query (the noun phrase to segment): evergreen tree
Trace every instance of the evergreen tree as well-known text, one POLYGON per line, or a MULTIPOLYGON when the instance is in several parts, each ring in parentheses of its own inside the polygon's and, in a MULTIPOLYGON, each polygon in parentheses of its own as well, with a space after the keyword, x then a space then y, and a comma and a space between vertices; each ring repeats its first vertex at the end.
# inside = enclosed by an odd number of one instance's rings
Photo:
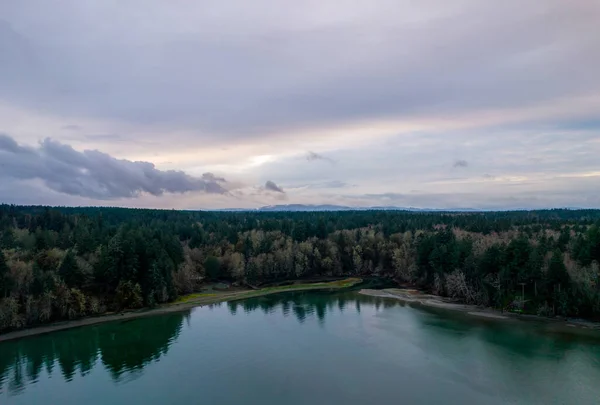
POLYGON ((549 264, 547 277, 551 285, 555 286, 557 285, 561 285, 561 289, 566 288, 569 282, 569 276, 566 267, 564 263, 563 253, 558 249, 554 251, 549 264))
POLYGON ((7 263, 6 264, 6 259, 4 254, 2 250, 0 250, 0 299, 9 295, 12 285, 10 274, 10 270, 7 263))
POLYGON ((0 249, 9 249, 14 248, 16 244, 12 228, 8 227, 2 231, 0 235, 0 249))
POLYGON ((220 262, 218 258, 214 256, 208 256, 205 261, 204 264, 204 268, 207 276, 209 280, 216 280, 219 278, 220 274, 220 262))
POLYGON ((65 282, 69 287, 81 287, 84 282, 84 275, 79 268, 76 260, 76 256, 72 249, 68 250, 59 267, 58 272, 60 276, 65 282))
POLYGON ((600 315, 600 293, 597 262, 600 258, 600 210, 554 210, 527 212, 450 213, 385 211, 232 213, 151 210, 93 207, 24 207, 0 205, 0 249, 4 250, 0 263, 0 301, 13 294, 15 316, 28 324, 78 316, 87 312, 102 313, 105 307, 115 308, 121 300, 128 306, 149 305, 174 299, 178 292, 192 293, 204 277, 209 280, 228 279, 258 284, 312 276, 381 276, 474 301, 478 304, 505 307, 521 295, 521 283, 525 283, 528 310, 532 313, 552 313, 547 304, 558 313, 593 317, 600 315), (10 272, 6 264, 6 251, 11 251, 10 272), (93 281, 85 278, 92 271, 93 281))

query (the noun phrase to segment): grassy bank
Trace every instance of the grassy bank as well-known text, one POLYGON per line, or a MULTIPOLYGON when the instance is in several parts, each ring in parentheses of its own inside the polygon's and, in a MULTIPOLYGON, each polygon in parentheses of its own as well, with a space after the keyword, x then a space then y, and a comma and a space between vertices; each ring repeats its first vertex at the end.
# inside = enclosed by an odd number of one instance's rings
POLYGON ((187 310, 197 306, 207 305, 216 303, 257 297, 271 294, 298 291, 343 289, 352 287, 362 282, 358 277, 328 282, 306 283, 300 283, 276 287, 269 287, 257 290, 215 291, 208 293, 195 293, 180 297, 177 301, 153 308, 119 313, 108 313, 100 316, 62 322, 7 333, 0 335, 0 342, 28 337, 62 330, 108 322, 181 311, 187 310))
POLYGON ((328 282, 302 283, 273 287, 262 288, 257 290, 230 291, 215 291, 208 293, 195 293, 183 296, 174 302, 166 305, 166 307, 175 307, 183 305, 188 306, 194 306, 211 304, 220 302, 244 299, 262 296, 270 294, 295 291, 316 290, 338 289, 349 288, 363 281, 358 278, 350 278, 346 279, 328 282))

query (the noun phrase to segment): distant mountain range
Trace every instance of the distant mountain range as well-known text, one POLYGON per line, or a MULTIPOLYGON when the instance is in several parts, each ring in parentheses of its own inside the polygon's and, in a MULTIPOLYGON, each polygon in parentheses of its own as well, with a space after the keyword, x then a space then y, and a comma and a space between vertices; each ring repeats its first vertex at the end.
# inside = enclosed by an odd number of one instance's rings
POLYGON ((469 208, 441 209, 418 208, 410 207, 382 206, 360 207, 355 207, 336 205, 322 204, 324 205, 298 204, 288 204, 286 205, 271 205, 253 209, 229 208, 231 209, 219 209, 214 211, 223 211, 236 212, 251 211, 274 212, 299 212, 322 211, 365 211, 369 210, 390 211, 401 211, 424 212, 476 212, 481 210, 469 208))

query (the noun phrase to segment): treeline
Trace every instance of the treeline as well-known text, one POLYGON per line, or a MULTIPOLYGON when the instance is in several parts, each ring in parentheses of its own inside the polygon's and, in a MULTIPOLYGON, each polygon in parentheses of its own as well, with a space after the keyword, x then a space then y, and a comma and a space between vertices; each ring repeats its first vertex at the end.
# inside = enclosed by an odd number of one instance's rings
POLYGON ((238 283, 258 284, 289 279, 329 276, 380 276, 411 284, 470 303, 545 315, 558 315, 594 318, 600 314, 599 265, 600 259, 600 210, 560 210, 472 213, 418 213, 403 211, 369 211, 280 213, 242 212, 238 213, 107 208, 28 207, 0 205, 0 331, 128 308, 151 306, 173 300, 179 295, 197 291, 206 281, 227 280, 238 283))

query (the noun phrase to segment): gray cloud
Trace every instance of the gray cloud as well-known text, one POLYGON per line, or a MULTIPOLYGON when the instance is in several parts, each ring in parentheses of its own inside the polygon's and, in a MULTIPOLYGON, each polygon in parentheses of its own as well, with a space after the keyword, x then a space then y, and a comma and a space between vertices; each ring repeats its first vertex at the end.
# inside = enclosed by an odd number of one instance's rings
POLYGON ((93 141, 91 142, 100 141, 105 141, 113 143, 124 142, 125 138, 119 135, 115 134, 92 134, 88 135, 82 135, 85 140, 93 141))
POLYGON ((82 129, 81 126, 74 124, 68 124, 61 127, 61 128, 65 130, 74 131, 78 131, 82 129))
POLYGON ((309 188, 342 188, 352 186, 346 182, 338 180, 331 180, 333 181, 329 181, 321 183, 313 184, 309 185, 309 188))
MULTIPOLYGON (((475 0, 415 2, 411 0, 297 2, 292 5, 266 0, 221 2, 217 0, 181 3, 152 0, 89 2, 84 6, 71 0, 51 4, 43 0, 20 2, 0 1, 0 129, 24 144, 37 140, 41 131, 78 150, 97 149, 134 160, 153 160, 155 155, 191 173, 200 159, 210 171, 238 174, 240 183, 260 182, 254 186, 233 187, 234 179, 179 174, 174 189, 213 189, 217 194, 155 197, 151 193, 169 193, 165 185, 157 190, 138 179, 106 180, 99 168, 90 175, 76 163, 48 163, 46 140, 33 149, 2 139, 0 197, 19 195, 18 183, 40 186, 61 178, 52 188, 92 196, 145 194, 126 203, 159 205, 171 198, 184 207, 230 205, 231 194, 218 194, 225 187, 249 204, 290 197, 293 201, 329 203, 342 194, 360 194, 360 204, 373 205, 396 198, 398 203, 419 206, 514 206, 501 195, 512 195, 522 204, 589 205, 598 201, 598 141, 600 90, 600 36, 596 35, 600 11, 597 2, 556 0, 485 2, 475 0), (262 182, 271 178, 286 185, 285 194, 268 189, 262 182), (32 181, 8 180, 8 156, 12 154, 11 171, 32 181), (73 187, 65 178, 92 180, 73 187), (152 16, 164 16, 158 25, 152 16), (459 156, 466 164, 452 161, 459 156)), ((55 192, 39 195, 39 201, 79 202, 83 199, 55 192)), ((128 162, 126 171, 142 172, 143 162, 128 162)), ((80 153, 89 161, 94 151, 80 153)))
POLYGON ((136 197, 144 193, 157 196, 167 193, 201 192, 223 194, 228 191, 224 188, 225 179, 206 172, 199 178, 191 176, 181 171, 169 170, 164 171, 156 169, 153 163, 118 159, 96 150, 75 151, 71 146, 54 141, 48 138, 40 142, 37 148, 22 146, 8 135, 0 134, 0 176, 21 180, 41 179, 48 188, 61 193, 104 200, 109 199, 136 197))
POLYGON ((456 160, 453 165, 454 168, 465 168, 469 166, 469 165, 468 161, 464 160, 456 160))
POLYGON ((266 182, 264 187, 265 187, 266 190, 272 191, 280 193, 284 193, 284 190, 272 181, 270 181, 270 180, 266 182))
POLYGON ((316 161, 320 160, 322 161, 326 161, 330 163, 334 163, 336 162, 332 159, 321 154, 319 154, 315 152, 309 151, 308 153, 307 151, 306 159, 309 161, 316 161))
POLYGON ((226 181, 223 177, 219 177, 210 172, 209 172, 202 174, 202 179, 208 181, 218 183, 216 182, 220 182, 225 183, 226 181))
POLYGON ((398 118, 464 112, 473 113, 481 109, 526 107, 553 100, 599 93, 600 81, 596 68, 600 63, 600 36, 596 35, 600 9, 594 1, 573 3, 560 0, 543 0, 526 4, 517 0, 489 3, 471 0, 457 2, 437 1, 416 4, 411 1, 389 0, 348 4, 342 0, 329 7, 309 6, 301 2, 290 7, 263 0, 226 4, 210 0, 184 6, 157 0, 133 0, 124 4, 75 7, 68 1, 52 5, 42 0, 0 3, 0 47, 3 57, 0 72, 1 98, 26 108, 50 110, 59 115, 91 117, 196 130, 202 140, 253 136, 293 128, 316 127, 363 119, 398 118), (160 25, 150 23, 149 15, 168 15, 160 25), (330 10, 336 10, 336 18, 328 18, 330 10))

